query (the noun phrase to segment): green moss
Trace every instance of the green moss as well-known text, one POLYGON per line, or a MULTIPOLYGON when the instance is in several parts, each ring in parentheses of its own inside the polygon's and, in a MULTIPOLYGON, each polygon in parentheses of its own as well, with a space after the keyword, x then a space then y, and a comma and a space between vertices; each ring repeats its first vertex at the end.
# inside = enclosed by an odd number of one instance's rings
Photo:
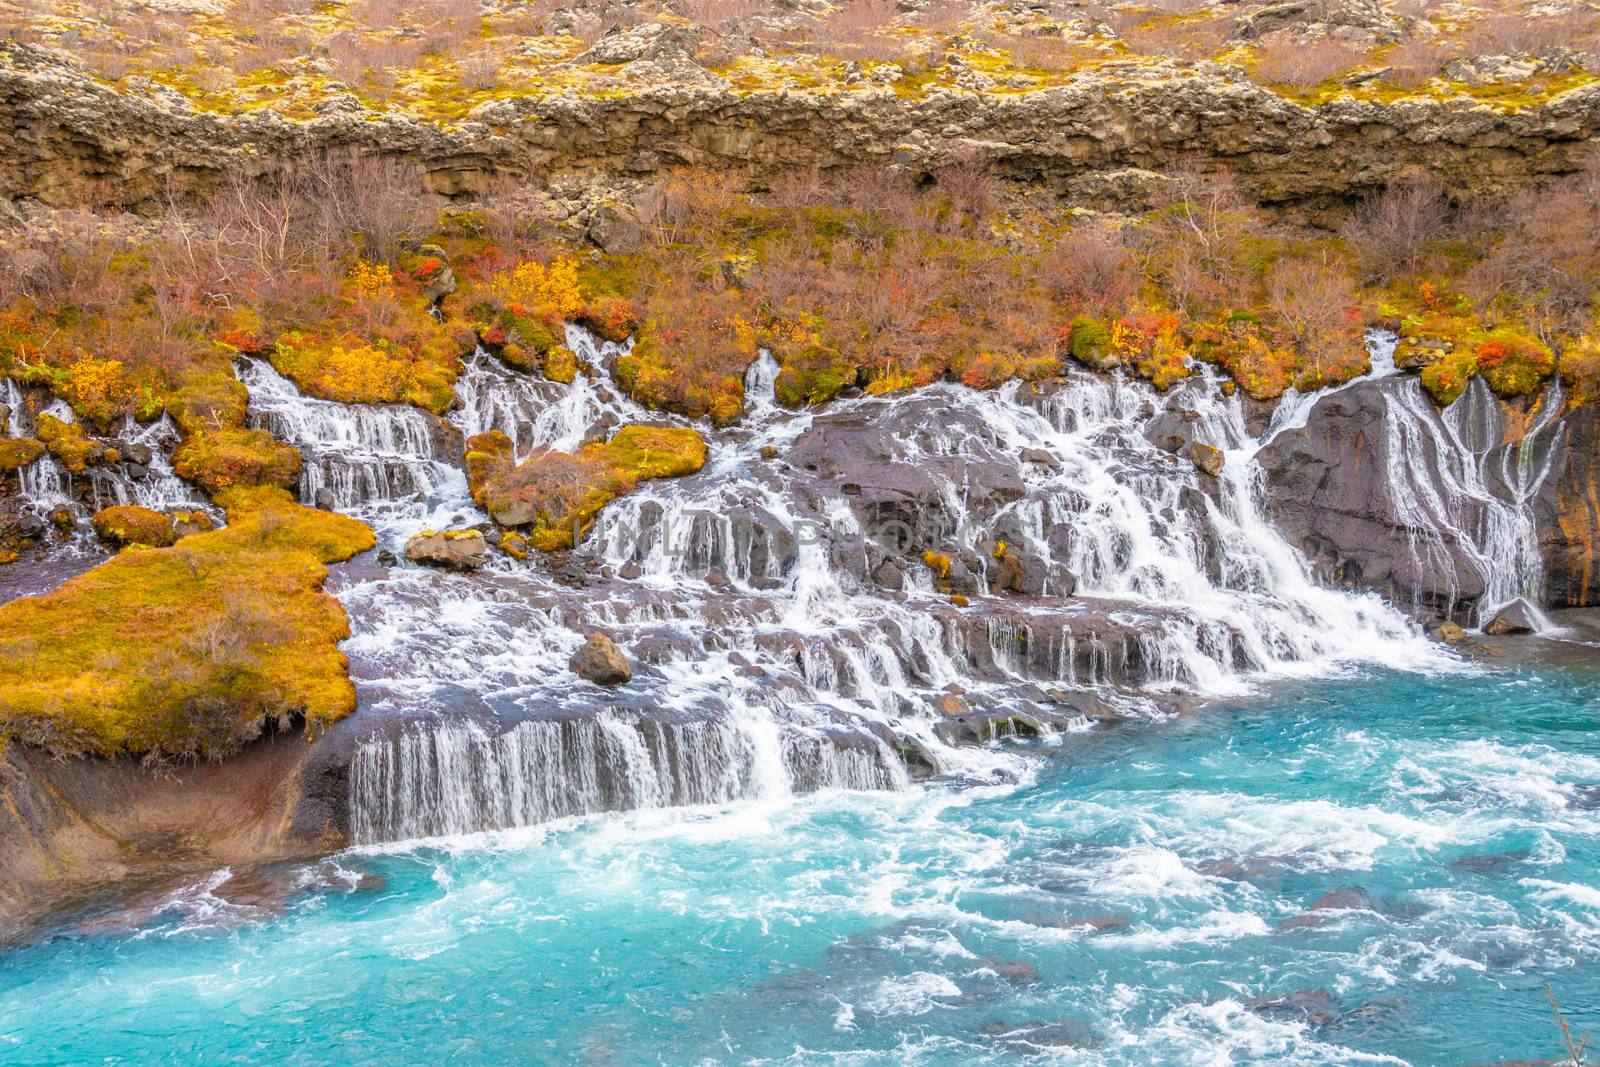
POLYGON ((1475 354, 1463 348, 1456 348, 1422 369, 1420 382, 1436 403, 1442 407, 1450 405, 1463 394, 1471 378, 1477 371, 1475 354))
POLYGON ((1111 335, 1106 326, 1094 319, 1087 317, 1079 317, 1071 323, 1068 345, 1070 354, 1080 362, 1092 365, 1100 360, 1104 354, 1111 351, 1111 335))
POLYGON ((831 349, 812 342, 785 356, 774 387, 777 400, 786 407, 794 408, 830 400, 857 382, 859 370, 856 366, 831 349))
POLYGON ((79 424, 65 422, 45 412, 36 418, 36 429, 39 439, 69 473, 82 473, 88 466, 114 461, 118 458, 115 451, 92 439, 79 424))
POLYGON ((327 565, 373 545, 372 532, 355 520, 294 505, 281 493, 259 493, 235 495, 228 528, 187 538, 173 547, 129 550, 44 596, 24 598, 0 607, 0 731, 65 754, 223 755, 257 734, 268 721, 285 722, 301 715, 313 729, 341 718, 355 708, 355 696, 338 643, 349 631, 339 602, 320 591, 327 565))

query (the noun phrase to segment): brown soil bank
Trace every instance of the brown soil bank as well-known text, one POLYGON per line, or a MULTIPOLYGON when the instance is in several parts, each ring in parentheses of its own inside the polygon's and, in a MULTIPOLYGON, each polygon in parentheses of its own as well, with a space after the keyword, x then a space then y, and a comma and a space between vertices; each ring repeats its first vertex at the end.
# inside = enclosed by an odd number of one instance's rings
POLYGON ((68 204, 90 197, 122 205, 152 204, 171 188, 205 188, 234 166, 256 170, 348 146, 409 160, 432 190, 450 195, 479 191, 497 174, 606 174, 639 177, 684 166, 739 170, 756 175, 893 160, 914 171, 978 154, 1009 177, 1041 183, 1079 203, 1140 208, 1160 182, 1159 172, 1183 165, 1234 170, 1243 189, 1262 203, 1335 204, 1421 170, 1433 173, 1457 196, 1501 195, 1578 168, 1600 129, 1600 85, 1585 85, 1521 107, 1498 107, 1466 97, 1417 95, 1381 100, 1338 97, 1308 107, 1224 72, 1111 66, 1087 71, 1060 86, 1020 94, 943 89, 912 96, 881 87, 846 91, 736 90, 720 85, 665 85, 600 95, 507 92, 446 125, 395 112, 337 111, 300 121, 267 109, 229 115, 198 111, 176 94, 120 92, 22 45, 0 48, 0 122, 10 135, 0 163, 0 195, 68 204))
POLYGON ((344 779, 334 743, 308 744, 300 732, 257 740, 226 761, 150 767, 130 759, 54 759, 26 746, 10 743, 0 753, 0 944, 24 936, 48 916, 97 889, 113 889, 120 896, 157 880, 227 865, 309 856, 346 845, 344 779))

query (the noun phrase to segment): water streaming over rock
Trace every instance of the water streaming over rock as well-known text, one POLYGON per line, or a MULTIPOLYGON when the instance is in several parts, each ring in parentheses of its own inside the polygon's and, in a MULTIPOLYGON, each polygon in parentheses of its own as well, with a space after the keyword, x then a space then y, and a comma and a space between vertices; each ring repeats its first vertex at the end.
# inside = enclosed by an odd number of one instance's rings
POLYGON ((1549 623, 1539 612, 1544 572, 1532 503, 1551 472, 1555 450, 1539 448, 1558 421, 1563 405, 1559 378, 1552 381, 1536 415, 1517 444, 1505 445, 1505 415, 1484 382, 1475 378, 1461 398, 1439 413, 1415 380, 1408 379, 1385 391, 1387 451, 1391 461, 1389 485, 1397 522, 1408 531, 1411 556, 1417 570, 1453 577, 1463 565, 1470 569, 1485 590, 1477 602, 1477 623, 1485 623, 1504 605, 1522 597, 1541 626, 1549 623))
MULTIPOLYGON (((67 549, 86 549, 94 543, 86 522, 98 509, 119 505, 136 505, 163 511, 183 509, 205 511, 215 520, 222 517, 199 490, 180 479, 171 467, 170 454, 178 442, 178 432, 165 414, 144 425, 126 416, 116 431, 108 435, 91 435, 117 451, 116 462, 90 466, 78 475, 68 472, 56 457, 48 453, 17 471, 19 495, 40 515, 65 507, 75 523, 75 533, 67 549)), ((26 393, 10 378, 0 378, 0 403, 9 409, 8 437, 35 436, 39 414, 48 414, 68 424, 78 421, 70 405, 59 399, 48 400, 36 412, 26 393)))
MULTIPOLYGON (((613 808, 712 802, 821 788, 897 788, 911 770, 996 780, 1024 772, 1019 757, 981 741, 1084 727, 1094 714, 1151 711, 1174 694, 1240 692, 1262 676, 1324 672, 1351 661, 1438 662, 1413 624, 1375 598, 1319 588, 1304 562, 1261 515, 1254 449, 1240 405, 1203 377, 1163 397, 1137 381, 1075 372, 1058 381, 978 392, 947 384, 892 398, 860 398, 800 412, 783 411, 771 397, 777 367, 766 355, 749 369, 746 419, 709 435, 710 461, 698 476, 646 484, 610 505, 573 555, 525 564, 502 558, 472 577, 407 566, 347 568, 332 584, 352 616, 351 669, 362 695, 363 741, 351 772, 352 825, 361 840, 466 832, 613 808), (636 663, 635 681, 611 692, 574 677, 565 662, 592 628, 611 634, 636 663), (1227 461, 1214 478, 1155 443, 1158 426, 1179 409, 1227 461), (944 572, 921 561, 925 549, 950 558, 944 572)), ((590 371, 568 386, 513 373, 481 350, 468 360, 448 422, 405 407, 340 405, 305 397, 263 363, 241 364, 255 420, 305 453, 302 494, 373 521, 391 551, 422 526, 484 525, 460 474, 460 437, 498 427, 524 452, 539 443, 568 450, 627 421, 679 422, 620 397, 603 370, 616 351, 573 327, 568 340, 590 371)))

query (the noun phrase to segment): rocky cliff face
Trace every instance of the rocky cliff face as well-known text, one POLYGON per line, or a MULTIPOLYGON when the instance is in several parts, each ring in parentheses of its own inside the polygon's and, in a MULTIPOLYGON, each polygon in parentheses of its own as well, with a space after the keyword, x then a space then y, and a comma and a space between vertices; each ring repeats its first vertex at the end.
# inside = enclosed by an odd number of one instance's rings
POLYGON ((1595 407, 1573 411, 1565 420, 1553 447, 1557 453, 1553 473, 1533 505, 1541 534, 1541 551, 1546 567, 1546 596, 1551 607, 1588 607, 1600 604, 1600 469, 1600 430, 1595 407))
POLYGON ((71 911, 73 902, 109 889, 118 897, 189 872, 206 872, 222 866, 320 854, 346 843, 344 784, 349 747, 338 744, 309 746, 299 734, 257 742, 224 763, 193 763, 171 766, 143 766, 132 760, 58 760, 15 742, 0 750, 0 943, 18 937, 51 912, 71 911))
POLYGON ((64 204, 94 192, 126 206, 151 201, 174 181, 181 188, 204 187, 230 166, 257 171, 329 148, 351 147, 413 161, 430 189, 451 195, 475 191, 496 173, 600 173, 638 177, 679 166, 730 168, 753 175, 894 160, 916 170, 977 153, 1010 177, 1042 183, 1075 201, 1114 207, 1143 207, 1162 180, 1160 172, 1181 165, 1233 169, 1246 191, 1263 203, 1329 204, 1371 190, 1409 172, 1432 171, 1457 195, 1502 193, 1578 167, 1600 127, 1600 86, 1582 86, 1535 105, 1510 110, 1460 97, 1411 96, 1388 102, 1342 98, 1304 107, 1215 65, 1111 64, 1086 71, 1063 86, 1009 93, 933 88, 917 95, 879 86, 827 91, 742 91, 724 85, 677 84, 597 95, 514 95, 480 104, 458 123, 439 124, 403 114, 341 109, 301 122, 267 109, 227 115, 200 112, 171 90, 119 91, 21 46, 11 46, 0 58, 0 114, 11 147, 0 161, 0 193, 64 204))
POLYGON ((1497 400, 1479 383, 1442 414, 1421 398, 1414 380, 1390 378, 1359 383, 1318 400, 1304 427, 1281 432, 1260 454, 1275 522, 1330 582, 1377 591, 1423 618, 1447 618, 1469 625, 1483 621, 1481 611, 1520 595, 1550 608, 1587 607, 1600 599, 1594 553, 1600 531, 1593 409, 1547 410, 1560 396, 1513 402, 1497 400))

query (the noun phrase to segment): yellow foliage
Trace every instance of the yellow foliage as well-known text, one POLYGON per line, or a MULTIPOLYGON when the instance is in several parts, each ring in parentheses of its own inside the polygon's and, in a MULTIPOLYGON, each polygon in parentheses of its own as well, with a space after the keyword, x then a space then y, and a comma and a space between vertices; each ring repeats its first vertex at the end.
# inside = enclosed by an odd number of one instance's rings
POLYGON ((578 280, 577 264, 571 257, 558 256, 546 267, 534 260, 522 261, 509 270, 494 272, 489 279, 488 288, 492 298, 516 313, 536 316, 565 322, 577 318, 585 306, 578 280))
POLYGON ((259 732, 264 722, 302 715, 312 727, 332 722, 354 710, 355 696, 338 643, 349 632, 338 600, 320 591, 329 564, 372 546, 371 530, 349 518, 294 505, 281 491, 238 495, 226 529, 190 536, 171 548, 133 548, 48 594, 17 600, 0 608, 0 731, 70 754, 224 754, 259 732))
POLYGON ((397 295, 394 277, 386 265, 365 260, 357 259, 347 275, 347 290, 353 298, 376 301, 393 301, 397 295))

